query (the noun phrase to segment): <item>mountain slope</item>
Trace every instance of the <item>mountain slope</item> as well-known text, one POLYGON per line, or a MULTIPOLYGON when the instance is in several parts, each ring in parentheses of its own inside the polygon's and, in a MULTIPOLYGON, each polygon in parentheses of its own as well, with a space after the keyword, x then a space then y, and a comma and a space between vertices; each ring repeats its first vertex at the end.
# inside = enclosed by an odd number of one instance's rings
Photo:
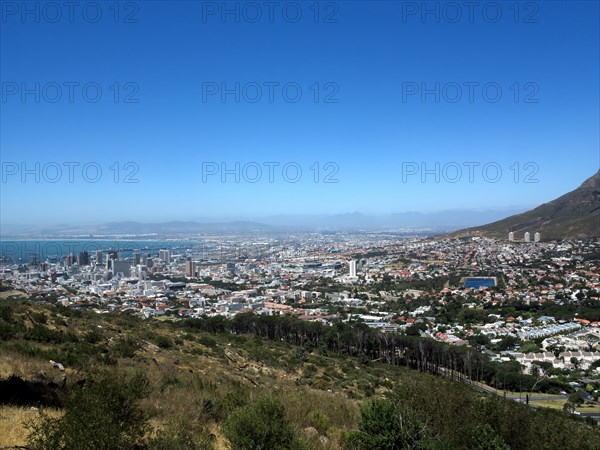
POLYGON ((509 232, 513 230, 516 239, 522 239, 525 232, 530 232, 532 239, 535 232, 540 232, 542 240, 555 239, 582 239, 600 237, 600 169, 596 174, 589 178, 578 188, 558 198, 543 204, 532 210, 503 219, 483 226, 465 229, 451 234, 452 237, 467 236, 483 236, 501 238, 507 238, 509 232))

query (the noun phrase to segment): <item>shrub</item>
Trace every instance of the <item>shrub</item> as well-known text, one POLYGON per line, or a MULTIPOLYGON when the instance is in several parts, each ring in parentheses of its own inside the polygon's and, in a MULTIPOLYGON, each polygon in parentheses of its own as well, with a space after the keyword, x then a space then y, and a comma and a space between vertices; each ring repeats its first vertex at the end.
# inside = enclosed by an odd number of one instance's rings
POLYGON ((325 434, 329 428, 330 424, 329 418, 325 415, 318 411, 312 411, 308 412, 308 417, 312 426, 321 434, 325 434))
POLYGON ((214 436, 204 429, 196 429, 189 419, 181 419, 169 423, 167 427, 159 432, 149 443, 148 450, 212 450, 214 447, 214 436))
POLYGON ((112 348, 116 356, 126 358, 132 358, 140 346, 138 342, 132 338, 128 337, 123 337, 116 340, 112 348))
POLYGON ((0 319, 1 319, 7 322, 11 322, 13 319, 13 308, 11 305, 7 304, 4 304, 0 305, 0 319))
POLYGON ((46 324, 47 322, 47 318, 45 314, 36 312, 32 312, 31 315, 31 317, 36 323, 41 324, 46 324))
POLYGON ((398 404, 390 400, 374 400, 361 407, 361 420, 358 431, 351 432, 346 436, 345 443, 346 448, 354 450, 369 450, 408 449, 418 448, 424 442, 427 437, 424 426, 419 422, 412 412, 406 409, 400 408, 398 404))
POLYGON ((486 424, 481 426, 476 427, 474 434, 475 442, 474 450, 510 450, 510 447, 498 436, 490 425, 486 424))
POLYGON ((170 337, 161 335, 158 335, 155 339, 154 341, 156 345, 160 348, 164 349, 168 349, 173 347, 173 342, 170 337))
POLYGON ((209 336, 201 336, 199 337, 198 338, 198 342, 202 345, 207 347, 212 348, 216 347, 218 345, 216 341, 216 340, 209 336))
POLYGON ((0 341, 3 340, 8 340, 14 338, 17 333, 16 327, 2 321, 0 321, 0 341))
POLYGON ((65 332, 50 329, 43 325, 36 324, 24 334, 24 339, 45 343, 51 343, 58 344, 68 342, 77 342, 78 340, 77 336, 71 332, 65 332))
POLYGON ((202 404, 202 411, 208 414, 211 419, 218 421, 222 421, 230 415, 235 410, 247 405, 249 400, 247 391, 243 389, 236 389, 227 393, 223 397, 216 399, 213 405, 212 400, 204 401, 202 404))
POLYGON ((102 372, 90 377, 83 386, 74 388, 66 399, 64 416, 57 418, 52 418, 43 414, 39 420, 29 424, 31 433, 28 439, 29 450, 51 449, 56 450, 75 450, 86 449, 93 450, 116 449, 134 449, 143 448, 145 435, 147 431, 147 419, 137 402, 147 394, 147 379, 139 374, 129 377, 108 372, 102 372))
POLYGON ((96 344, 102 340, 104 336, 103 337, 103 333, 97 330, 93 329, 93 330, 88 331, 83 337, 84 342, 91 344, 96 344))
POLYGON ((295 448, 300 444, 296 442, 293 428, 285 417, 284 407, 280 402, 267 398, 263 398, 254 403, 237 409, 230 414, 223 426, 223 433, 230 442, 233 450, 279 450, 295 448))

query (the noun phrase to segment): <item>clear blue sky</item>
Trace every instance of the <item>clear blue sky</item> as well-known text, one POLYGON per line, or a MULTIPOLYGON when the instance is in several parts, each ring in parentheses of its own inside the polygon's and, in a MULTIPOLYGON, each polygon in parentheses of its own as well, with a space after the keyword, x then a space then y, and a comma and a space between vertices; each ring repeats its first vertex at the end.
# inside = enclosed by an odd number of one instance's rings
MULTIPOLYGON (((500 208, 543 203, 577 186, 599 168, 599 2, 521 2, 517 16, 511 2, 499 2, 501 17, 485 2, 471 13, 461 1, 459 11, 438 2, 424 2, 433 13, 422 15, 422 2, 320 2, 316 21, 314 2, 280 2, 272 12, 263 3, 227 2, 233 12, 222 18, 221 2, 141 2, 121 2, 118 12, 107 2, 83 11, 84 1, 72 11, 38 2, 25 2, 30 12, 22 11, 22 2, 2 2, 0 72, 2 87, 0 134, 2 170, 0 217, 3 224, 102 222, 116 220, 156 221, 216 217, 255 217, 279 213, 317 213, 431 211, 459 208, 500 208), (282 166, 293 162, 303 170, 298 183, 285 181, 282 166), (240 163, 240 183, 230 174, 221 182, 221 162, 233 169, 240 163), (421 163, 433 170, 439 162, 440 182, 432 174, 421 180, 421 163), (231 93, 224 98, 209 89, 234 89, 239 82, 240 102, 231 93), (203 163, 215 163, 220 173, 203 177, 203 163), (257 174, 248 162, 263 166, 262 175, 255 184, 247 182, 257 174), (421 98, 421 88, 434 90, 439 82, 439 103, 432 92, 421 98), (324 183, 323 177, 335 170, 337 183, 324 183), (122 182, 137 166, 136 183, 122 182), (276 163, 271 184, 266 163, 276 163), (66 163, 76 163, 71 184, 66 163), (466 163, 476 163, 471 184, 466 163), (22 163, 38 174, 26 174, 23 182, 22 163), (94 103, 95 86, 102 90, 102 97, 94 103), (272 101, 266 83, 275 82, 272 101), (475 83, 471 102, 467 83, 475 83), (456 85, 462 89, 462 97, 456 102, 456 85), (449 162, 464 168, 459 178, 454 167, 449 162), (489 162, 493 165, 484 175, 481 168, 489 162), (523 182, 533 171, 534 184, 523 182), (293 103, 299 86, 303 97, 293 103), (494 165, 502 170, 497 183, 494 165), (261 86, 263 96, 257 97, 256 85, 261 86), (497 86, 503 92, 495 103, 497 86), (55 102, 58 84, 62 97, 55 102), (408 176, 406 168, 420 171, 408 176), (315 183, 315 162, 320 170, 315 183), (103 169, 98 178, 94 167, 103 169)), ((288 180, 296 176, 294 167, 288 168, 288 180)))

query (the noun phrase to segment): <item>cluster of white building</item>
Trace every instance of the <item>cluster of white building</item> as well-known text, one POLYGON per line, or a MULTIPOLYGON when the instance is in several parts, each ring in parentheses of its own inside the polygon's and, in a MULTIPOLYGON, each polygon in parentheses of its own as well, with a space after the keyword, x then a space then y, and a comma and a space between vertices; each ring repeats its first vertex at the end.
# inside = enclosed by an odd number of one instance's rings
MULTIPOLYGON (((522 242, 526 242, 527 243, 531 242, 531 236, 530 232, 525 232, 523 236, 523 238, 522 242)), ((536 242, 534 243, 540 242, 541 238, 541 234, 538 232, 534 232, 533 242, 536 242)), ((509 242, 518 242, 515 238, 515 233, 513 232, 509 232, 508 237, 509 242)))

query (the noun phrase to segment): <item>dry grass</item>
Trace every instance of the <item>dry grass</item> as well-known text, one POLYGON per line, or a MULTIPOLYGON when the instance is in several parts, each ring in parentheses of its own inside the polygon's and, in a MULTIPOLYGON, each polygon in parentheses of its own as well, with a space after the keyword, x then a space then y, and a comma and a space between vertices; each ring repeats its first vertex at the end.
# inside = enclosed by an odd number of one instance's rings
MULTIPOLYGON (((26 426, 27 422, 31 421, 39 417, 39 412, 36 408, 4 406, 0 406, 0 447, 18 446, 22 446, 26 444, 28 433, 26 426)), ((52 417, 59 417, 62 413, 58 410, 52 409, 45 409, 45 412, 52 417)))
MULTIPOLYGON (((559 401, 530 401, 530 405, 534 405, 534 406, 542 408, 546 408, 558 410, 563 410, 566 400, 559 401)), ((585 405, 583 406, 577 406, 575 411, 581 412, 592 413, 596 413, 600 412, 600 406, 591 406, 585 405)))
POLYGON ((562 400, 540 401, 530 400, 529 404, 537 407, 553 409, 558 410, 563 410, 563 408, 566 402, 566 400, 562 400))
POLYGON ((47 373, 49 373, 53 370, 51 365, 46 361, 36 359, 10 351, 3 350, 0 359, 0 377, 6 378, 12 375, 17 375, 29 379, 33 377, 43 370, 47 373))
POLYGON ((11 291, 6 291, 0 292, 0 299, 8 298, 12 296, 21 297, 26 297, 27 295, 25 292, 17 290, 9 290, 11 291))

